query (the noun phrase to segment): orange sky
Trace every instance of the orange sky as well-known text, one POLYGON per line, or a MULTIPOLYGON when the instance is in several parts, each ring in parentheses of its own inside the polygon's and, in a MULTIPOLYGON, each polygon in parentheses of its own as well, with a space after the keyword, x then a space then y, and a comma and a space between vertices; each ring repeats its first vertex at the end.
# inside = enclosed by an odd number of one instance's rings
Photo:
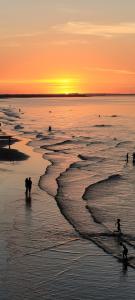
POLYGON ((135 93, 135 62, 134 58, 135 46, 135 19, 134 15, 135 7, 135 1, 131 0, 110 1, 106 0, 67 0, 37 0, 25 0, 21 1, 13 0, 11 1, 5 0, 1 6, 0 19, 0 93, 54 93, 87 92, 114 92, 135 93))

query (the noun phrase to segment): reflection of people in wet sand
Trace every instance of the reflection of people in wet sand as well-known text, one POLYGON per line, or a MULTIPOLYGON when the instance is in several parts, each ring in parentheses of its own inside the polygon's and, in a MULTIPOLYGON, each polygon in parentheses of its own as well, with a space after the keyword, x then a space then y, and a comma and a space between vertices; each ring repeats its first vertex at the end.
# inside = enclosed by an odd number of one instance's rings
POLYGON ((120 219, 118 218, 116 223, 117 227, 117 230, 120 234, 121 232, 121 228, 120 219))
POLYGON ((31 207, 31 196, 28 196, 26 193, 26 200, 25 198, 26 204, 26 208, 30 209, 31 207))
POLYGON ((28 178, 26 178, 25 181, 25 192, 27 196, 28 193, 28 178))
POLYGON ((123 248, 123 260, 127 260, 128 258, 127 259, 128 250, 126 246, 121 242, 120 244, 123 248))

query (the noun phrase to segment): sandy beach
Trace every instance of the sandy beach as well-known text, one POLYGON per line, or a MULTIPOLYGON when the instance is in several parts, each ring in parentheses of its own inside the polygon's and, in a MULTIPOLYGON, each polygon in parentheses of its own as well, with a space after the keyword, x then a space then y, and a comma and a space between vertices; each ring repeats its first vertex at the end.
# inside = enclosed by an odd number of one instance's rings
MULTIPOLYGON (((34 109, 31 122, 25 112, 17 118, 15 112, 21 104, 14 103, 15 109, 9 109, 11 120, 7 120, 7 109, 3 114, 3 133, 14 137, 14 142, 9 150, 8 145, 1 145, 0 154, 0 199, 0 270, 0 293, 1 299, 45 299, 49 300, 56 299, 90 299, 94 300, 123 299, 134 299, 135 292, 134 283, 135 276, 134 267, 134 237, 129 224, 125 238, 129 248, 129 254, 132 259, 132 266, 126 266, 121 262, 122 251, 114 237, 109 237, 108 233, 114 226, 114 216, 110 217, 110 212, 116 216, 115 201, 112 193, 112 208, 107 208, 109 190, 110 185, 103 181, 97 185, 100 180, 99 174, 94 177, 93 185, 88 188, 90 181, 90 172, 93 162, 104 163, 106 175, 107 173, 105 161, 101 159, 102 147, 99 155, 93 156, 93 147, 90 153, 82 153, 86 148, 86 144, 90 143, 87 130, 83 139, 73 136, 72 140, 67 136, 67 132, 63 135, 63 128, 49 134, 46 129, 45 133, 37 126, 45 126, 40 114, 40 123, 34 120, 36 116, 34 109), (33 184, 31 198, 27 199, 25 195, 25 177, 32 177, 33 184), (80 197, 89 197, 89 188, 92 202, 95 196, 94 206, 88 202, 88 210, 85 201, 80 197), (106 201, 104 189, 101 203, 99 196, 105 187, 107 192, 106 201), (92 155, 92 164, 88 170, 88 163, 92 155), (13 152, 13 158, 9 157, 9 151, 13 152), (93 214, 99 222, 93 220, 93 214), (78 154, 83 161, 78 160, 78 154)), ((122 192, 123 186, 120 177, 116 176, 110 179, 113 189, 118 187, 122 192)), ((107 128, 112 129, 110 125, 115 126, 122 121, 110 117, 110 122, 106 116, 102 122, 107 122, 107 128)), ((124 173, 131 185, 130 172, 134 177, 134 170, 131 163, 124 173)), ((102 126, 96 127, 92 125, 93 130, 107 130, 102 126)), ((96 140, 96 147, 103 145, 96 140)), ((68 116, 70 108, 65 107, 68 116)), ((59 115, 55 112, 55 122, 59 115)), ((119 153, 123 155, 125 147, 119 153)), ((121 160, 117 170, 123 164, 121 160)), ((119 144, 119 139, 112 143, 119 144)), ((90 148, 95 143, 93 139, 90 148)), ((128 147, 132 147, 130 141, 128 147)), ((130 200, 132 204, 132 194, 130 200)), ((25 111, 25 103, 23 103, 25 111)), ((97 122, 97 118, 93 122, 97 122)))
MULTIPOLYGON (((133 289, 130 295, 130 285, 132 285, 135 276, 133 270, 124 270, 122 265, 106 254, 100 249, 90 242, 84 240, 77 234, 60 213, 56 203, 47 193, 41 191, 38 186, 38 180, 39 176, 48 163, 43 160, 40 155, 24 144, 28 141, 24 139, 13 146, 19 150, 23 148, 30 158, 27 162, 23 162, 9 166, 10 171, 4 170, 1 172, 3 177, 0 189, 1 198, 0 235, 1 254, 0 265, 1 270, 0 275, 1 287, 0 291, 1 299, 107 299, 116 299, 117 295, 123 297, 123 289, 124 291, 124 300, 131 295, 131 300, 134 294, 133 289), (31 202, 26 203, 24 189, 24 179, 29 168, 30 167, 33 177, 34 185, 31 202), (32 163, 33 159, 38 165, 38 171, 32 163)), ((1 162, 1 169, 6 166, 1 162)))

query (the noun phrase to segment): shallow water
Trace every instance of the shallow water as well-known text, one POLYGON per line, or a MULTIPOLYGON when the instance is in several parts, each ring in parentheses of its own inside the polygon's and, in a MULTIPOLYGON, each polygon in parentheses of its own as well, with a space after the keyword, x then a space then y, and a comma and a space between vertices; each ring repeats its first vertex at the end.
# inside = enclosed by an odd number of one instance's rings
MULTIPOLYGON (((135 97, 104 97, 96 98, 34 99, 14 99, 1 101, 1 109, 2 131, 9 131, 16 137, 31 139, 30 146, 43 155, 44 159, 50 162, 47 168, 43 168, 40 174, 39 183, 39 187, 54 197, 61 212, 68 221, 83 238, 93 241, 98 246, 111 255, 120 259, 122 250, 119 244, 120 239, 126 243, 129 248, 129 255, 131 259, 129 263, 134 269, 135 265, 135 255, 134 251, 135 243, 135 236, 134 232, 135 224, 134 216, 135 204, 134 200, 135 190, 135 167, 132 162, 132 154, 135 150, 134 128, 135 120, 135 97), (122 234, 120 238, 116 232, 116 227, 115 225, 117 217, 121 219, 122 234), (125 162, 127 151, 129 154, 129 163, 125 162), (50 124, 52 127, 52 132, 47 132, 50 124)), ((25 145, 21 150, 25 152, 25 145)))

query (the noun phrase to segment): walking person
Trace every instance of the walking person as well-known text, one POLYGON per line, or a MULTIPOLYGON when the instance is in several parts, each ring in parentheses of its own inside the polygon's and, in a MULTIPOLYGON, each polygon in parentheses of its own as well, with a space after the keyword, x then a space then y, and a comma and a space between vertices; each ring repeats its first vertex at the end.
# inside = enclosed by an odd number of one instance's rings
POLYGON ((28 187, 29 195, 30 197, 32 186, 32 182, 31 177, 29 177, 28 182, 28 187))
POLYGON ((123 248, 123 260, 127 260, 128 258, 127 259, 128 250, 126 246, 121 242, 120 244, 123 248))
POLYGON ((121 232, 121 223, 120 225, 121 220, 118 218, 116 222, 117 228, 117 230, 120 234, 121 232))
POLYGON ((49 133, 50 132, 52 131, 52 127, 50 125, 48 128, 49 133))
POLYGON ((133 164, 135 164, 135 152, 133 152, 133 164))

